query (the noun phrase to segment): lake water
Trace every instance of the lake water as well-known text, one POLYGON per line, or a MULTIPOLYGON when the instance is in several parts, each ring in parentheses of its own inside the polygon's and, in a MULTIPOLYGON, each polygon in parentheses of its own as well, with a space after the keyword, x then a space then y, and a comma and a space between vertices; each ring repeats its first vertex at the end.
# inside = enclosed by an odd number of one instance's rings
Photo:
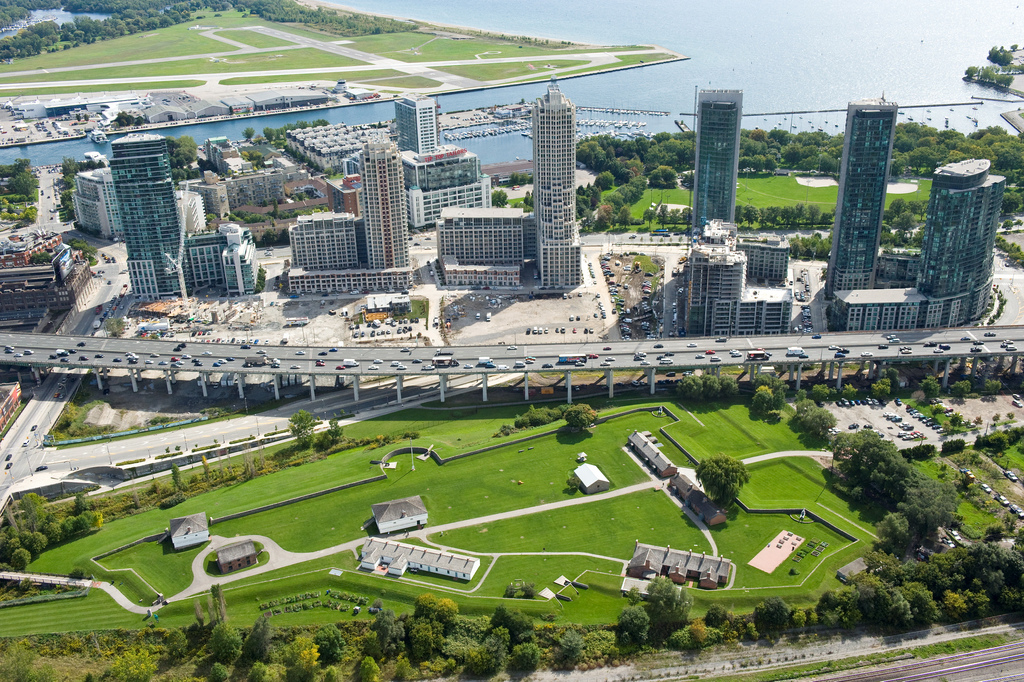
MULTIPOLYGON (((82 13, 77 13, 67 12, 63 10, 51 9, 49 10, 32 10, 30 13, 30 19, 35 20, 43 19, 53 21, 59 25, 72 21, 77 17, 83 16, 91 18, 98 21, 108 18, 110 14, 82 13)), ((8 31, 0 31, 0 38, 15 34, 18 30, 10 30, 8 31)))
MULTIPOLYGON (((658 44, 688 56, 685 61, 561 81, 561 89, 578 105, 671 111, 672 117, 645 117, 648 131, 677 130, 673 120, 692 111, 695 87, 736 88, 744 90, 745 128, 795 125, 795 130, 821 129, 839 133, 845 119, 841 113, 796 116, 756 117, 748 114, 798 110, 844 109, 849 100, 881 96, 904 105, 964 102, 974 96, 1004 98, 993 90, 961 81, 965 67, 984 64, 989 46, 1022 42, 1018 0, 987 0, 968 4, 949 0, 822 2, 818 0, 778 0, 770 5, 741 0, 721 0, 711 3, 688 0, 642 0, 632 3, 609 0, 523 0, 513 3, 484 3, 468 0, 425 3, 420 0, 346 0, 344 4, 359 10, 503 32, 512 35, 531 35, 599 44, 658 44)), ((297 115, 289 114, 161 130, 168 135, 190 134, 198 141, 218 134, 240 139, 244 127, 278 126, 302 118, 325 118, 333 122, 361 123, 393 118, 393 105, 385 103, 297 115)), ((917 120, 942 129, 948 116, 950 127, 966 132, 976 129, 967 116, 977 117, 980 126, 1005 125, 998 113, 1022 106, 987 101, 973 108, 907 110, 917 120)), ((442 110, 449 111, 529 100, 540 95, 547 85, 536 84, 438 96, 442 110)), ((517 134, 466 140, 458 143, 478 153, 486 164, 531 156, 530 140, 517 134)), ((88 150, 110 151, 108 146, 77 141, 0 151, 1 162, 27 155, 37 164, 59 162, 64 155, 79 158, 88 150)))

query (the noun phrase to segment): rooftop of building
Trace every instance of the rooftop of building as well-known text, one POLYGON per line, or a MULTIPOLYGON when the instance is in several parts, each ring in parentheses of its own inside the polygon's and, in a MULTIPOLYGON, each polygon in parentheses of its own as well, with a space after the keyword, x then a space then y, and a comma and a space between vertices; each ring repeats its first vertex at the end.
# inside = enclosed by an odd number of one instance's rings
POLYGON ((442 220, 446 219, 467 218, 522 218, 525 212, 520 208, 499 208, 495 207, 483 208, 446 207, 441 210, 440 216, 442 220))
POLYGON ((934 176, 968 177, 978 175, 988 171, 991 166, 991 162, 987 159, 969 159, 962 161, 948 164, 937 168, 934 172, 934 176))
POLYGON ((915 288, 905 289, 864 289, 839 291, 835 293, 836 298, 850 305, 871 304, 891 304, 922 303, 928 300, 926 296, 922 294, 915 288))
POLYGON ((776 302, 793 301, 793 293, 791 289, 785 288, 752 287, 748 285, 744 290, 741 301, 761 301, 776 302))
POLYGON ((234 561, 256 554, 255 543, 251 540, 244 540, 244 541, 225 546, 217 551, 217 560, 221 563, 226 563, 234 561))

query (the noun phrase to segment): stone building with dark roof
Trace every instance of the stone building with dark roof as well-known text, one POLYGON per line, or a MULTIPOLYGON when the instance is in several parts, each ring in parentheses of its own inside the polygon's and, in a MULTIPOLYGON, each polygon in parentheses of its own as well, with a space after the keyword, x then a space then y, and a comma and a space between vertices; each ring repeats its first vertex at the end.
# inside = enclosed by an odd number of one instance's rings
POLYGON ((676 490, 685 505, 697 514, 698 518, 709 526, 724 523, 727 519, 727 513, 708 498, 705 493, 701 490, 685 475, 679 474, 672 478, 671 485, 676 490))
POLYGON ((640 432, 635 430, 627 439, 633 452, 644 460, 660 477, 665 478, 671 477, 677 473, 677 467, 664 455, 656 438, 648 431, 640 432))
POLYGON ((250 566, 258 564, 258 554, 253 540, 244 540, 244 541, 225 546, 217 551, 217 561, 221 573, 224 574, 250 566))
POLYGON ((669 547, 661 547, 643 544, 636 541, 634 554, 627 567, 626 576, 640 579, 649 580, 659 576, 666 577, 679 584, 695 580, 701 588, 714 589, 727 583, 733 563, 728 559, 686 550, 674 550, 669 547))

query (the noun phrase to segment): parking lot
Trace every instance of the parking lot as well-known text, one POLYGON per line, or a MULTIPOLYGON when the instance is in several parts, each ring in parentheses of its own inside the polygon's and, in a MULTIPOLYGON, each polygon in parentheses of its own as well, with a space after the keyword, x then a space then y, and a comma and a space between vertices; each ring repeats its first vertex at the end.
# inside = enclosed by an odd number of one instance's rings
POLYGON ((864 429, 875 429, 883 438, 896 442, 900 448, 911 447, 919 443, 930 443, 940 447, 942 442, 948 438, 942 432, 910 414, 904 405, 898 405, 893 401, 888 401, 884 404, 874 399, 853 401, 862 404, 841 405, 839 401, 830 407, 837 419, 836 433, 854 432, 864 429), (912 435, 920 434, 917 438, 912 435))

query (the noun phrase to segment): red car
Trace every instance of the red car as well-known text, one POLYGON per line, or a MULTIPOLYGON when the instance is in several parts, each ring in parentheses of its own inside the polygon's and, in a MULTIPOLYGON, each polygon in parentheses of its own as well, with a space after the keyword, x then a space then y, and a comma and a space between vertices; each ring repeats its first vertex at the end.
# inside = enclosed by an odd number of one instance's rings
POLYGON ((609 347, 607 346, 602 349, 605 351, 611 351, 612 349, 612 347, 609 347))
POLYGON ((315 364, 316 364, 317 367, 323 367, 325 366, 325 362, 322 360, 317 360, 315 364))
POLYGON ((595 353, 588 353, 587 356, 588 359, 598 359, 599 355, 595 353))
POLYGON ((715 355, 715 351, 710 349, 705 351, 705 355, 715 355))

